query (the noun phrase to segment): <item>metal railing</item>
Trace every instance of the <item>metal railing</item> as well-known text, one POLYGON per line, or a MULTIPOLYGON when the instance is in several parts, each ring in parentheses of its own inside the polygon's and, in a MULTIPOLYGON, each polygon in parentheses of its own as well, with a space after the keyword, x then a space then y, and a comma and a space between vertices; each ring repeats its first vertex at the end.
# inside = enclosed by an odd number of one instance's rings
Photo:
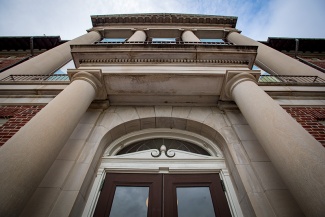
POLYGON ((288 75, 261 75, 258 81, 259 85, 281 85, 285 86, 286 85, 299 85, 303 86, 305 85, 307 86, 312 85, 321 86, 325 86, 325 80, 317 76, 304 76, 292 75, 294 76, 288 75))
MULTIPOLYGON (((261 75, 258 80, 258 84, 262 86, 284 86, 288 85, 295 86, 325 86, 325 80, 317 76, 302 76, 280 75, 261 75)), ((0 80, 0 82, 6 83, 13 82, 26 82, 30 83, 35 82, 69 82, 69 77, 65 74, 58 74, 56 75, 11 75, 4 78, 0 80)))
POLYGON ((27 82, 46 81, 52 82, 63 81, 69 81, 69 79, 68 75, 64 74, 59 74, 55 75, 10 75, 0 80, 2 81, 9 82, 27 82))
POLYGON ((227 42, 192 42, 174 41, 134 41, 130 42, 126 41, 122 42, 117 41, 115 42, 95 42, 95 44, 108 44, 112 45, 117 44, 168 44, 185 45, 233 45, 233 43, 227 42))

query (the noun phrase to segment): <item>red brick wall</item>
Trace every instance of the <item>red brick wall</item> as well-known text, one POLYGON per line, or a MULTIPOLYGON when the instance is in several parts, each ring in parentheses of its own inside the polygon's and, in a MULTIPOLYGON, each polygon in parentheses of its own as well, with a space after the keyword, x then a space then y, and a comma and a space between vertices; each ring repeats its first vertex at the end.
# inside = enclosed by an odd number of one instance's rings
POLYGON ((299 123, 312 135, 313 135, 315 139, 322 143, 322 144, 325 148, 325 126, 319 122, 321 121, 325 121, 325 107, 284 107, 285 110, 299 123))
POLYGON ((16 63, 17 63, 28 56, 29 55, 25 55, 25 56, 12 57, 10 58, 0 57, 0 69, 3 69, 16 63))
POLYGON ((8 121, 0 127, 0 147, 15 134, 23 126, 42 109, 45 106, 31 106, 27 105, 25 106, 4 106, 0 107, 0 118, 4 118, 9 120, 8 121))
POLYGON ((311 58, 307 56, 306 57, 302 57, 303 59, 309 62, 322 68, 325 69, 325 57, 321 57, 311 58))

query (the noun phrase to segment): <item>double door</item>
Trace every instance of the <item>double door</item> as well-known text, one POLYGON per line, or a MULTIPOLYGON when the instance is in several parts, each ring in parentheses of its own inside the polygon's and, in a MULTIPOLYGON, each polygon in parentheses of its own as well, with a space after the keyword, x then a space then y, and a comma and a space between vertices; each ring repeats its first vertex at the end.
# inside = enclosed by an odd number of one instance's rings
POLYGON ((181 174, 177 175, 171 174, 129 174, 107 173, 95 211, 94 216, 99 217, 191 217, 230 217, 231 215, 223 189, 218 174, 181 174))

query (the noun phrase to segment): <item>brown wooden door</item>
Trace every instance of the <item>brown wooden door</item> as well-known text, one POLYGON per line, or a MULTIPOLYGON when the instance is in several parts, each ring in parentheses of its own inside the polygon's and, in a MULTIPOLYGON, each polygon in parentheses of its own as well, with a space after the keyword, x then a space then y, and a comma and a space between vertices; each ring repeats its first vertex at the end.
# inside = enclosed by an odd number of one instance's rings
POLYGON ((226 199, 225 195, 222 189, 221 182, 218 174, 197 174, 193 175, 191 174, 171 175, 167 174, 164 177, 164 209, 164 216, 181 217, 189 217, 204 216, 208 217, 212 216, 223 217, 231 217, 230 211, 226 199))
POLYGON ((125 217, 129 216, 136 217, 134 216, 160 217, 162 212, 161 208, 162 200, 161 201, 162 176, 154 174, 121 174, 107 173, 98 202, 95 211, 94 216, 99 217, 106 217, 111 216, 113 211, 120 208, 121 212, 114 216, 121 216, 125 217), (117 205, 115 205, 117 193, 123 196, 123 192, 125 195, 121 202, 117 205), (139 215, 139 209, 143 212, 147 212, 146 215, 139 215), (142 198, 139 198, 140 193, 142 198), (142 209, 147 207, 147 210, 142 209), (141 199, 143 203, 140 203, 141 199), (130 203, 136 203, 133 205, 130 203), (131 209, 137 209, 136 211, 131 209), (138 209, 134 207, 139 207, 138 209))
POLYGON ((220 179, 218 174, 194 174, 196 175, 182 174, 177 175, 171 174, 121 174, 107 173, 95 211, 94 216, 99 217, 151 217, 185 217, 197 216, 212 217, 230 217, 231 215, 224 193, 221 186, 220 179))

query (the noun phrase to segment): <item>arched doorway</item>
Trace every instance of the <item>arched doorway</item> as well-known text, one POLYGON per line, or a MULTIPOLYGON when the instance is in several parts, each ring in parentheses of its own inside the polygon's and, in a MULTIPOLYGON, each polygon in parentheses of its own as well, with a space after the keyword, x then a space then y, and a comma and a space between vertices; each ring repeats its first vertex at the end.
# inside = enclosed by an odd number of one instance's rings
MULTIPOLYGON (((83 216, 98 216, 102 215, 109 216, 119 216, 111 213, 118 213, 118 204, 126 204, 126 198, 121 196, 126 192, 134 192, 135 198, 146 201, 140 205, 145 212, 144 216, 180 216, 187 215, 185 211, 191 209, 187 208, 183 213, 180 209, 190 194, 197 196, 193 200, 202 201, 202 198, 210 198, 204 204, 210 207, 202 207, 205 211, 210 210, 212 216, 223 214, 220 216, 243 216, 230 179, 223 155, 219 147, 210 140, 200 135, 190 132, 181 130, 165 129, 150 129, 133 132, 119 138, 110 144, 102 157, 95 181, 84 211, 83 216), (220 198, 224 198, 224 202, 220 202, 220 198)), ((187 207, 194 207, 187 204, 187 207)), ((192 210, 191 213, 195 214, 192 210)))

